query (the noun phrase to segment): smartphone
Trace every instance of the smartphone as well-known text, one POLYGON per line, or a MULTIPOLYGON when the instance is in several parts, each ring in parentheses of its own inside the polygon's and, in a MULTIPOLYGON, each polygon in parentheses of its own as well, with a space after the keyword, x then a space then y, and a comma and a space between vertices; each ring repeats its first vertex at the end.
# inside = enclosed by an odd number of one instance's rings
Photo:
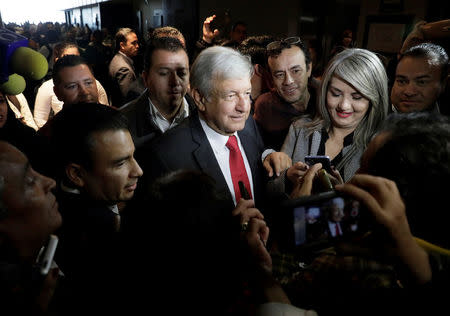
POLYGON ((47 243, 41 250, 39 254, 37 262, 39 271, 39 273, 43 276, 47 275, 51 267, 57 246, 59 239, 56 235, 51 234, 47 243))
POLYGON ((305 163, 311 166, 317 163, 321 163, 322 164, 322 168, 326 170, 328 173, 332 174, 331 163, 329 156, 325 155, 307 155, 309 156, 305 156, 305 163))
POLYGON ((239 189, 240 189, 241 197, 247 200, 251 199, 250 194, 249 195, 248 191, 242 181, 238 181, 239 189))
POLYGON ((334 242, 339 241, 361 238, 370 230, 368 224, 367 213, 360 206, 359 201, 335 191, 330 191, 286 201, 284 207, 288 215, 287 222, 287 227, 290 227, 289 234, 285 241, 288 249, 305 251, 312 250, 318 250, 330 247, 334 242))

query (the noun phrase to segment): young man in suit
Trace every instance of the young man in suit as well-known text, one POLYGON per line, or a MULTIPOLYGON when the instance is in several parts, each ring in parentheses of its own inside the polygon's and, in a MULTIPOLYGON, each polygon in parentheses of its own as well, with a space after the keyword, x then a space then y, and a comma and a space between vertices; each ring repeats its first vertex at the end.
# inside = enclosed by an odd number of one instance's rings
POLYGON ((144 83, 147 89, 136 99, 124 105, 120 110, 127 117, 130 131, 135 140, 137 147, 146 140, 160 135, 181 122, 195 107, 191 98, 186 97, 189 84, 189 61, 187 53, 181 41, 176 38, 170 37, 162 37, 151 40, 146 49, 144 64, 144 70, 142 75, 144 83))
POLYGON ((134 158, 134 145, 128 129, 126 120, 118 110, 98 103, 81 103, 66 106, 54 116, 50 132, 50 143, 54 153, 57 185, 56 195, 63 220, 63 224, 58 233, 60 240, 56 257, 79 304, 74 309, 74 313, 88 307, 92 310, 105 312, 108 307, 111 313, 115 307, 108 303, 116 290, 120 280, 119 268, 122 261, 120 235, 122 223, 119 210, 122 202, 128 201, 132 198, 142 171, 134 158))

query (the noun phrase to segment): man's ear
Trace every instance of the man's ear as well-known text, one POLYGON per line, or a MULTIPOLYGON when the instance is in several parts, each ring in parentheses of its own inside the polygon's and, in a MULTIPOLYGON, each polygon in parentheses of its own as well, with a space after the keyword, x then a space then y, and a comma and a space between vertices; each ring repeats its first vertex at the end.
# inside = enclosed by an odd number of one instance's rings
POLYGON ((312 71, 312 62, 310 62, 309 64, 308 62, 307 69, 308 69, 307 71, 308 79, 311 75, 312 71))
POLYGON ((118 50, 122 51, 124 49, 126 42, 120 42, 119 45, 120 49, 118 50))
POLYGON ((196 104, 198 109, 200 112, 204 112, 206 108, 205 106, 206 100, 206 99, 197 89, 193 89, 192 91, 191 89, 191 94, 196 104))
POLYGON ((53 88, 53 90, 59 101, 63 101, 63 99, 61 99, 61 93, 60 95, 58 86, 54 85, 53 88))
POLYGON ((67 178, 74 184, 78 187, 83 187, 85 183, 84 184, 84 180, 82 176, 82 168, 79 164, 71 163, 66 166, 65 171, 67 178))

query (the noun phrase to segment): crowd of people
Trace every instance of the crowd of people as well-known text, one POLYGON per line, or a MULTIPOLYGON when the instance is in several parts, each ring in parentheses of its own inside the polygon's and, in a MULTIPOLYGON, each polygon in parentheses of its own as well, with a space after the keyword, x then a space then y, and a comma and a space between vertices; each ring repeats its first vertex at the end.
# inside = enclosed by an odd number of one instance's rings
MULTIPOLYGON (((0 303, 2 313, 23 315, 138 314, 160 310, 167 314, 224 315, 366 315, 433 314, 445 307, 450 282, 450 237, 446 225, 448 219, 446 195, 450 173, 449 61, 447 48, 424 36, 399 52, 392 75, 378 53, 354 46, 349 29, 344 32, 342 44, 330 51, 330 60, 318 75, 313 52, 300 36, 278 38, 269 34, 247 36, 247 24, 240 20, 230 27, 229 37, 214 28, 216 16, 206 17, 193 54, 188 53, 185 36, 172 25, 153 29, 144 41, 133 28, 120 27, 113 38, 103 31, 48 23, 33 29, 29 24, 16 31, 29 38, 29 46, 47 57, 49 73, 39 82, 28 82, 25 92, 10 96, 0 89, 0 303), (330 190, 343 197, 350 197, 362 207, 345 212, 343 202, 335 223, 346 216, 362 215, 369 230, 356 238, 336 238, 346 229, 334 223, 328 234, 335 238, 318 251, 286 244, 285 236, 294 229, 285 205, 321 197, 330 190), (41 274, 38 260, 51 235, 59 237, 50 272, 41 274), (323 173, 322 163, 306 164, 305 156, 329 156, 332 171, 323 173), (328 188, 317 184, 329 180, 328 188)), ((448 28, 449 20, 430 25, 448 28)), ((304 213, 296 225, 306 227, 304 213)))

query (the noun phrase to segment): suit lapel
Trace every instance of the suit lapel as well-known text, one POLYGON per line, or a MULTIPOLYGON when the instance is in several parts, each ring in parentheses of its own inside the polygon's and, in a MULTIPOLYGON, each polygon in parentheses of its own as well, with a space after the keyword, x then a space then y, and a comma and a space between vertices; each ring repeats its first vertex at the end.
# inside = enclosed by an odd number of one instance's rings
POLYGON ((232 201, 232 197, 225 179, 212 149, 212 148, 202 127, 197 113, 195 111, 190 117, 190 127, 192 135, 193 141, 199 146, 193 150, 193 155, 197 163, 202 171, 207 173, 215 179, 217 188, 223 193, 232 201))

